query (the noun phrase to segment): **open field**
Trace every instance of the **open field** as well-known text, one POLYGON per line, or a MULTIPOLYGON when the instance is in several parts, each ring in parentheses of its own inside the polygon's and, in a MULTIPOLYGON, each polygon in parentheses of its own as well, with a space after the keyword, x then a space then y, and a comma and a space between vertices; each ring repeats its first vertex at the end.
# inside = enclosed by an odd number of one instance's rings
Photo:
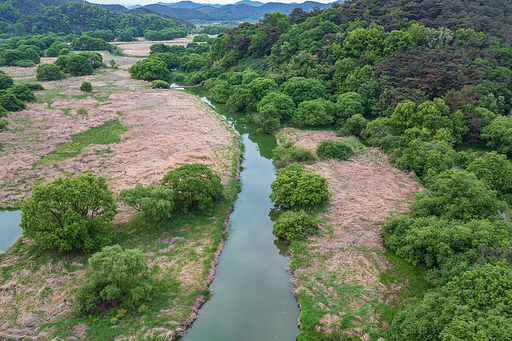
MULTIPOLYGON (((116 195, 124 188, 132 188, 136 183, 157 184, 167 172, 185 163, 204 163, 220 175, 229 200, 217 206, 211 216, 190 214, 178 215, 151 230, 133 216, 134 210, 121 206, 115 220, 117 235, 116 243, 126 248, 136 248, 143 251, 158 280, 153 301, 128 309, 124 307, 87 318, 77 318, 72 314, 73 298, 79 285, 84 282, 89 254, 62 255, 55 252, 42 252, 35 249, 31 241, 22 237, 5 253, 0 255, 0 338, 51 340, 55 339, 134 340, 145 338, 174 339, 195 319, 198 306, 208 297, 207 286, 213 279, 215 265, 222 247, 222 236, 226 228, 226 219, 233 197, 238 154, 238 140, 229 125, 212 109, 194 96, 175 90, 153 90, 147 82, 130 79, 127 69, 140 58, 104 56, 104 62, 114 58, 120 69, 97 69, 93 75, 42 83, 45 90, 36 93, 36 100, 23 111, 11 113, 9 130, 0 134, 0 202, 3 207, 15 207, 30 194, 32 185, 47 182, 58 176, 73 176, 90 172, 97 176, 103 176, 116 195), (92 95, 78 90, 83 81, 91 82, 93 89, 92 95)), ((34 82, 35 68, 1 68, 18 82, 34 82)), ((53 62, 47 57, 43 62, 53 62)))
MULTIPOLYGON (((292 248, 292 262, 291 267, 295 277, 295 292, 302 305, 302 314, 307 314, 318 319, 317 330, 327 334, 338 333, 361 337, 365 340, 369 339, 367 331, 379 326, 377 308, 389 292, 398 288, 389 288, 381 283, 380 276, 391 265, 386 261, 379 225, 388 217, 399 212, 405 212, 417 191, 422 187, 407 174, 390 166, 386 155, 377 149, 365 147, 352 137, 346 141, 357 147, 358 153, 348 161, 329 160, 319 161, 305 167, 306 171, 319 174, 326 178, 331 197, 326 212, 319 215, 321 233, 303 242, 296 243, 292 248)), ((344 140, 331 131, 307 131, 285 128, 277 135, 283 141, 297 141, 295 145, 315 151, 318 144, 324 139, 344 140)))
POLYGON ((122 50, 125 55, 130 56, 138 56, 136 57, 148 56, 150 52, 150 46, 154 44, 164 43, 166 45, 186 45, 193 41, 193 36, 189 36, 185 38, 178 38, 174 40, 170 41, 149 41, 142 38, 138 38, 141 40, 134 42, 129 42, 113 43, 116 45, 122 50))

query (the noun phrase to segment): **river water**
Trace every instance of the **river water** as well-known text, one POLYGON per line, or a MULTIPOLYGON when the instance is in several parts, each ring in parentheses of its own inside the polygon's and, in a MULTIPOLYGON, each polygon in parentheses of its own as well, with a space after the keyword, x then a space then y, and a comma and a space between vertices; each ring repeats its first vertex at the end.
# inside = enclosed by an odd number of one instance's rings
MULTIPOLYGON (((242 189, 230 218, 230 231, 216 270, 216 277, 210 287, 213 293, 212 297, 201 309, 195 322, 181 339, 185 341, 257 341, 266 340, 289 341, 295 340, 298 331, 297 322, 299 311, 296 300, 293 294, 292 276, 287 269, 289 259, 285 255, 286 245, 277 240, 272 233, 273 224, 269 216, 273 206, 268 197, 271 191, 270 185, 277 175, 271 159, 272 150, 277 144, 272 136, 256 132, 254 126, 240 123, 241 115, 229 112, 225 106, 215 105, 221 114, 234 128, 240 135, 245 148, 243 165, 246 169, 241 173, 242 189)), ((191 93, 200 96, 203 101, 211 104, 200 89, 187 89, 191 93)))
POLYGON ((21 211, 18 210, 14 211, 0 211, 0 252, 6 251, 16 240, 21 234, 22 230, 19 226, 21 219, 21 211))

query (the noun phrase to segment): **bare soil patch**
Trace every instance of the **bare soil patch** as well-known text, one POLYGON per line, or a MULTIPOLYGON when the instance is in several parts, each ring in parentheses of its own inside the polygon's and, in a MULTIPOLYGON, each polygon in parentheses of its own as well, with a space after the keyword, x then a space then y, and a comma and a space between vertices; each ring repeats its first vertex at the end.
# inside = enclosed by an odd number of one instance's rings
MULTIPOLYGON (((378 318, 375 312, 376 306, 388 289, 380 281, 380 274, 389 268, 385 257, 380 225, 390 215, 406 211, 416 192, 423 188, 407 174, 389 165, 387 156, 377 149, 363 147, 360 152, 348 161, 326 160, 306 166, 306 171, 317 173, 326 178, 331 196, 327 211, 318 217, 324 222, 320 227, 323 233, 308 240, 305 253, 308 258, 308 265, 294 269, 296 293, 303 292, 307 293, 315 303, 315 309, 323 316, 317 329, 327 333, 340 332, 361 337, 365 328, 377 326, 378 318)), ((318 144, 324 139, 343 140, 333 132, 319 131, 303 131, 286 127, 279 133, 279 137, 296 142, 296 146, 303 147, 315 151, 318 144)))

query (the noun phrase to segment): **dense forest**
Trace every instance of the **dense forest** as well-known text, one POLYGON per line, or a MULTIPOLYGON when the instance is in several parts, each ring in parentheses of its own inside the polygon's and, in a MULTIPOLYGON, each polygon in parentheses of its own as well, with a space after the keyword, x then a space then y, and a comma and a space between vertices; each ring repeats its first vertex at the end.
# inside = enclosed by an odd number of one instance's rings
MULTIPOLYGON (((390 251, 413 265, 425 268, 430 290, 405 303, 393 319, 387 335, 390 340, 506 340, 510 339, 512 287, 510 207, 512 203, 512 166, 509 159, 512 155, 512 69, 512 2, 500 0, 482 1, 439 0, 413 1, 355 0, 323 10, 304 11, 298 8, 287 16, 276 12, 265 16, 256 24, 244 23, 213 40, 210 53, 166 52, 174 55, 191 83, 202 83, 216 102, 229 104, 259 126, 263 132, 272 133, 282 125, 322 129, 336 129, 340 135, 355 135, 367 144, 381 148, 387 153, 392 164, 401 169, 414 172, 426 189, 417 196, 409 214, 392 218, 383 227, 384 243, 390 251)), ((305 340, 314 339, 313 332, 300 336, 305 340)), ((159 78, 158 74, 151 74, 150 80, 159 78)), ((181 80, 184 75, 178 74, 175 79, 181 80)))

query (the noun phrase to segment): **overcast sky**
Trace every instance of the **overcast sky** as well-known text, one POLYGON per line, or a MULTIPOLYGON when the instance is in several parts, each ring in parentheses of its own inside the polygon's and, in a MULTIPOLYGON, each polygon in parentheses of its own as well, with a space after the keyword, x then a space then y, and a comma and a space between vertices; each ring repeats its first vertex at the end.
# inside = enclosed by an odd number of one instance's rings
MULTIPOLYGON (((101 0, 102 1, 95 0, 87 0, 91 3, 102 4, 119 4, 124 6, 128 6, 137 4, 141 5, 152 4, 159 2, 172 3, 180 2, 178 1, 152 0, 101 0)), ((216 0, 214 1, 202 0, 191 1, 198 3, 223 4, 221 5, 228 4, 232 4, 241 0, 216 0)), ((274 0, 272 1, 259 1, 265 3, 269 2, 292 3, 292 2, 301 3, 308 0, 274 0)), ((335 0, 311 0, 313 1, 323 3, 330 3, 335 0)))

